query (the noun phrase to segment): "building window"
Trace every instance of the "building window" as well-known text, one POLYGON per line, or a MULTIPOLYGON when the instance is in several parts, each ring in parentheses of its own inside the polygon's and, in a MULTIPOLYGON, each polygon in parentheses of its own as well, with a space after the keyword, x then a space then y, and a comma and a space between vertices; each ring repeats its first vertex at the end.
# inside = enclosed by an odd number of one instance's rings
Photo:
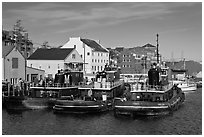
POLYGON ((108 64, 108 59, 107 62, 108 64))
POLYGON ((123 59, 123 62, 125 62, 125 59, 123 59))
POLYGON ((94 70, 94 66, 92 66, 92 70, 94 70))
POLYGON ((48 65, 48 69, 50 69, 50 65, 48 65))
POLYGON ((17 69, 18 67, 18 58, 12 58, 12 67, 13 69, 17 69))
POLYGON ((104 62, 105 64, 105 59, 104 62))
POLYGON ((58 70, 60 67, 58 63, 58 65, 58 70))
POLYGON ((95 72, 96 70, 96 65, 95 67, 95 72))
POLYGON ((99 70, 99 65, 98 67, 98 72, 99 70))
POLYGON ((90 52, 87 52, 87 56, 91 55, 90 54, 90 52))
POLYGON ((108 58, 108 53, 106 55, 108 58))
POLYGON ((41 66, 38 67, 41 69, 41 66))
POLYGON ((81 55, 81 59, 83 57, 81 53, 80 57, 81 55))
POLYGON ((32 64, 30 64, 30 67, 32 67, 32 64))
POLYGON ((94 59, 92 59, 92 62, 94 62, 94 59))
POLYGON ((97 62, 96 58, 95 61, 96 62, 97 62))
POLYGON ((103 70, 103 66, 101 66, 101 72, 103 70))
POLYGON ((94 53, 92 51, 92 56, 94 56, 94 53))
POLYGON ((75 59, 76 57, 76 55, 74 54, 72 54, 72 59, 75 59))
POLYGON ((99 52, 98 55, 99 56, 100 56, 99 52))
POLYGON ((125 68, 125 65, 122 66, 125 68))
POLYGON ((101 53, 101 56, 103 56, 103 53, 101 53))
POLYGON ((98 58, 98 64, 100 62, 98 58))
POLYGON ((125 55, 122 56, 125 57, 125 55))
POLYGON ((101 60, 101 63, 103 63, 103 60, 101 60))
POLYGON ((29 74, 27 74, 27 81, 29 81, 29 74))

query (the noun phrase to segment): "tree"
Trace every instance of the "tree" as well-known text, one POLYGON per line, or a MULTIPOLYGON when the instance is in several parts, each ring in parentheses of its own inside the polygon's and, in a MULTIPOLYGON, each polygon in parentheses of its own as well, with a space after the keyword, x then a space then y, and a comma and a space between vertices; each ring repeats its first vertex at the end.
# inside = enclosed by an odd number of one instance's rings
POLYGON ((41 47, 44 48, 48 48, 49 47, 48 42, 49 41, 44 41, 41 47))

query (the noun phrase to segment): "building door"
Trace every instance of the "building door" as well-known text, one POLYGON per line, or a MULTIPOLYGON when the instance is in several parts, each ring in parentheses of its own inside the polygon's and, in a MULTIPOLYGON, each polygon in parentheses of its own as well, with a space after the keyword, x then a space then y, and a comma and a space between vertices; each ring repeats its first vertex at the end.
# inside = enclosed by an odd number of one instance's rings
POLYGON ((34 82, 35 78, 39 79, 38 78, 38 74, 31 74, 31 82, 34 82))

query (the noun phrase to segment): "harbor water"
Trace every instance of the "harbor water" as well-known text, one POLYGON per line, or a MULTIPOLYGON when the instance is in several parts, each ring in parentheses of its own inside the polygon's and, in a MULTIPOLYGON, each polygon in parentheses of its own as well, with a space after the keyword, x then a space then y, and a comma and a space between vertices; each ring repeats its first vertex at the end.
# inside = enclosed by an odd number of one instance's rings
POLYGON ((181 135, 202 135, 202 89, 197 89, 197 91, 190 92, 186 93, 186 99, 183 106, 179 110, 175 111, 171 114, 163 116, 159 116, 137 117, 133 118, 125 116, 115 118, 112 111, 99 114, 55 114, 50 110, 32 110, 20 112, 9 112, 3 109, 2 112, 2 134, 7 135, 181 135))

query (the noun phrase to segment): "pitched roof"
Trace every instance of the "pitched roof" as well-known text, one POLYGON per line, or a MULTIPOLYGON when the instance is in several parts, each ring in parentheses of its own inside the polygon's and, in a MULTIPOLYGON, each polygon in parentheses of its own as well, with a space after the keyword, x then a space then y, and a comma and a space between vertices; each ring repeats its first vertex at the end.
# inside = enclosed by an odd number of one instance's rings
POLYGON ((88 46, 94 49, 94 51, 104 52, 108 52, 108 51, 96 42, 94 40, 86 39, 82 39, 80 40, 88 46))
POLYGON ((63 60, 75 49, 73 48, 63 48, 65 49, 59 48, 55 48, 47 49, 39 48, 41 49, 37 49, 28 59, 29 60, 63 60))
POLYGON ((3 44, 2 49, 2 56, 3 58, 7 56, 13 49, 15 46, 12 45, 8 46, 4 46, 3 44))
POLYGON ((133 53, 138 54, 146 54, 147 52, 151 52, 151 53, 155 51, 148 48, 140 47, 132 47, 134 48, 129 48, 125 50, 129 50, 133 53))
POLYGON ((153 45, 148 43, 149 44, 147 44, 141 47, 148 48, 155 48, 157 47, 153 45))

